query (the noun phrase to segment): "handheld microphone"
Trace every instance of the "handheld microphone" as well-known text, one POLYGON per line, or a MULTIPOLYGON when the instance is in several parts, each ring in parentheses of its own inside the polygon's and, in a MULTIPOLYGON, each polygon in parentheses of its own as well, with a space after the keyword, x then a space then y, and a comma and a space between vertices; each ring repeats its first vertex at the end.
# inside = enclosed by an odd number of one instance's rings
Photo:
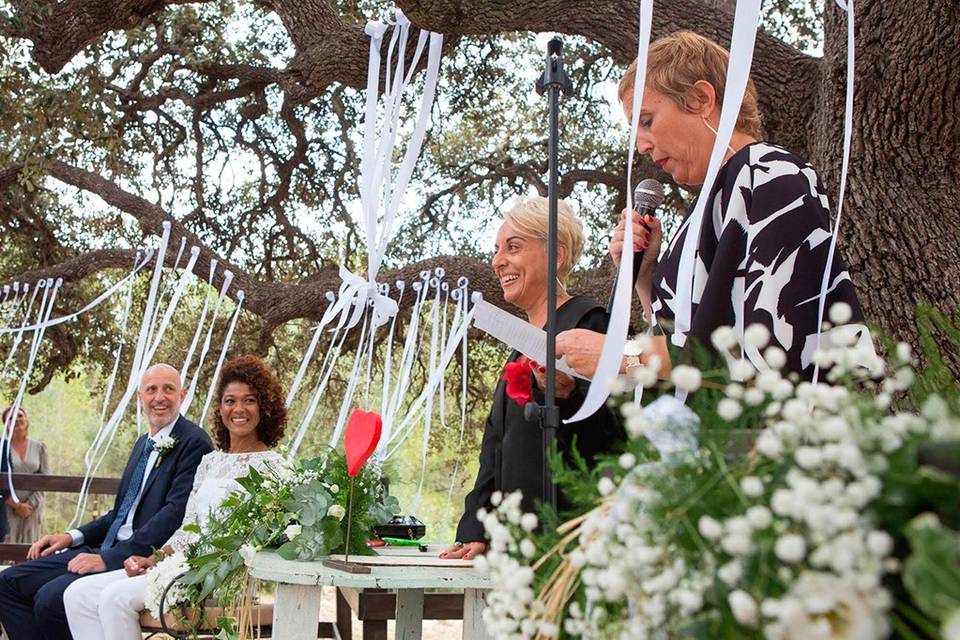
MULTIPOLYGON (((657 207, 663 202, 664 192, 662 184, 654 179, 648 178, 641 181, 636 187, 633 194, 633 209, 642 216, 654 213, 657 207)), ((634 252, 633 273, 632 283, 635 284, 638 277, 644 253, 644 249, 634 252)), ((615 278, 609 299, 607 311, 611 313, 614 294, 616 288, 616 280, 615 278)))
MULTIPOLYGON (((634 190, 633 197, 633 203, 634 209, 642 217, 649 214, 653 215, 664 199, 664 192, 662 184, 653 178, 648 178, 641 181, 634 190)), ((637 280, 644 253, 644 249, 634 252, 633 273, 633 284, 637 280)))

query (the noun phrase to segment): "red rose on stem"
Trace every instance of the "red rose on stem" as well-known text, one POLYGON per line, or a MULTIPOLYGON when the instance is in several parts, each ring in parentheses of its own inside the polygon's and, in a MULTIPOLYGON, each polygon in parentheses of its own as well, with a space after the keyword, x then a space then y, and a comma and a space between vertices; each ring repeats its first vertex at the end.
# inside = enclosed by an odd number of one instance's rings
POLYGON ((529 358, 521 355, 518 359, 512 362, 508 362, 504 367, 504 372, 501 379, 506 381, 506 393, 508 397, 516 402, 522 407, 533 400, 530 362, 529 358))

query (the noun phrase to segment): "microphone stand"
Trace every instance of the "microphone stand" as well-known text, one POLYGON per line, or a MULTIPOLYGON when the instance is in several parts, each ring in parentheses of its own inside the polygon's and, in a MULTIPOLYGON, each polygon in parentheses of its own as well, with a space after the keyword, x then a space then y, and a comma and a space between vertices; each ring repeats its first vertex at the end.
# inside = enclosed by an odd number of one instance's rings
POLYGON ((548 455, 552 449, 559 424, 559 408, 556 403, 555 390, 556 359, 557 273, 556 259, 558 247, 557 213, 558 205, 557 186, 558 182, 559 104, 561 92, 569 97, 573 92, 572 82, 564 70, 561 54, 562 42, 557 36, 547 43, 546 69, 535 85, 539 95, 547 93, 549 102, 548 191, 548 240, 547 313, 546 377, 544 406, 529 402, 525 409, 525 416, 529 419, 538 417, 543 433, 543 500, 556 510, 557 504, 556 488, 549 465, 548 455))

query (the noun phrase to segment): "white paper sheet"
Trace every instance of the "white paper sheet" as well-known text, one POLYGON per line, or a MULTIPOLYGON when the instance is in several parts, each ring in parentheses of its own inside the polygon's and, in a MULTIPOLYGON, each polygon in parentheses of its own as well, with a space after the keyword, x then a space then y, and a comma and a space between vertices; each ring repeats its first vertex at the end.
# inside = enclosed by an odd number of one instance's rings
MULTIPOLYGON (((545 331, 537 328, 525 321, 504 311, 488 302, 482 300, 477 303, 477 307, 474 319, 475 326, 519 352, 540 364, 545 366, 547 335, 545 331)), ((565 360, 561 358, 556 365, 557 370, 571 376, 587 380, 588 378, 578 373, 566 364, 565 360)))

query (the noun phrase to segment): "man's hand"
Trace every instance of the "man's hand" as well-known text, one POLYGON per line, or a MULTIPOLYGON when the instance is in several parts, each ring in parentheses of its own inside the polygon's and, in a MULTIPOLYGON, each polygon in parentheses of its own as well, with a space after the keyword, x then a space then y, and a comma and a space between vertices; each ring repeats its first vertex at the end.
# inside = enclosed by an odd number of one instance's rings
POLYGON ((19 503, 14 509, 18 516, 25 519, 29 517, 34 511, 34 507, 27 503, 19 503))
POLYGON ((73 540, 69 533, 63 533, 61 534, 49 534, 42 537, 30 547, 27 553, 27 560, 34 560, 42 557, 46 557, 60 550, 68 548, 72 545, 73 540))
POLYGON ((565 355, 567 364, 580 374, 590 378, 594 376, 606 335, 585 329, 572 329, 558 333, 556 341, 556 354, 558 358, 565 355))
POLYGON ((95 553, 81 553, 71 559, 67 566, 69 572, 81 575, 104 572, 107 568, 101 556, 95 553))
POLYGON ((153 557, 131 556, 124 561, 124 567, 126 574, 130 577, 135 577, 144 573, 156 563, 153 557))
MULTIPOLYGON (((562 399, 569 398, 574 392, 576 388, 576 381, 570 376, 560 371, 555 371, 555 394, 557 398, 562 399)), ((546 385, 546 377, 545 373, 546 369, 538 363, 531 361, 530 366, 537 384, 540 389, 545 389, 546 385)))
POLYGON ((470 542, 466 543, 453 545, 445 551, 441 553, 439 557, 443 559, 457 559, 470 560, 479 555, 484 555, 487 549, 487 544, 482 542, 470 542))

